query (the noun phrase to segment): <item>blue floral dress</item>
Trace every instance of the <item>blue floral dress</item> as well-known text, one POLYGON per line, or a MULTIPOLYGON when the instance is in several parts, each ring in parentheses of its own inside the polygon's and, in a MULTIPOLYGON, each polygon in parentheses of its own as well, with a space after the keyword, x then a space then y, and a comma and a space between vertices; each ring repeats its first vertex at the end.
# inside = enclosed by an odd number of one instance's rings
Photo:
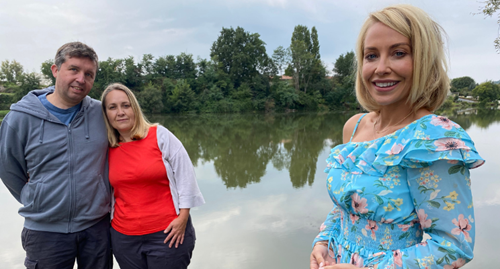
MULTIPOLYGON (((339 263, 350 263, 360 267, 376 265, 378 269, 387 268, 442 268, 446 269, 459 268, 472 259, 474 242, 475 228, 469 169, 475 168, 483 164, 484 160, 479 156, 470 137, 459 125, 444 117, 433 115, 428 115, 391 134, 371 141, 346 143, 333 148, 327 162, 327 188, 334 205, 314 242, 326 240, 329 246, 329 255, 339 263), (431 238, 422 242, 423 232, 427 233, 431 238)), ((355 131, 364 114, 356 124, 355 131)))

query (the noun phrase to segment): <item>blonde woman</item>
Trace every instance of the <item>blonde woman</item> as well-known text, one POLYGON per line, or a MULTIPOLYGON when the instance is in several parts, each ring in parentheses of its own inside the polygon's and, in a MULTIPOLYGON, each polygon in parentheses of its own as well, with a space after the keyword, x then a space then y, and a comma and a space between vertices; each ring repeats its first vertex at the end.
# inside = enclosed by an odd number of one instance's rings
POLYGON ((371 14, 361 29, 356 48, 357 64, 356 96, 359 102, 369 113, 356 115, 346 122, 343 132, 344 143, 333 148, 327 162, 327 188, 334 205, 313 244, 310 268, 446 268, 459 268, 473 258, 475 227, 469 174, 469 170, 485 163, 478 154, 470 137, 458 124, 432 113, 444 102, 449 88, 441 27, 419 8, 407 5, 395 5, 371 14), (422 241, 424 232, 431 238, 422 241))
POLYGON ((197 184, 192 163, 181 142, 169 131, 164 127, 156 124, 151 124, 146 120, 132 91, 122 84, 116 83, 108 86, 103 93, 101 99, 110 147, 109 152, 109 178, 114 191, 114 202, 111 234, 112 248, 117 261, 122 269, 171 268, 188 268, 195 243, 195 234, 189 213, 190 208, 204 204, 204 200, 197 184))

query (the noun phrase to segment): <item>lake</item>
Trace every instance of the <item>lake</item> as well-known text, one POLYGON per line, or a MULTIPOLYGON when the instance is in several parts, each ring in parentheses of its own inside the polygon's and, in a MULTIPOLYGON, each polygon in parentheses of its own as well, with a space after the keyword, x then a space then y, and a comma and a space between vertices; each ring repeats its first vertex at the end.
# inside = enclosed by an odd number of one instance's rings
MULTIPOLYGON (((294 113, 273 115, 253 114, 165 116, 151 116, 150 120, 166 126, 182 141, 195 165, 199 185, 207 204, 191 211, 197 237, 197 241, 190 268, 250 269, 257 268, 309 268, 309 257, 313 238, 317 235, 319 226, 324 220, 332 205, 325 187, 326 174, 323 172, 330 149, 341 142, 343 124, 352 114, 327 113, 323 114, 294 113)), ((497 226, 500 221, 500 181, 498 177, 500 170, 500 111, 494 110, 466 111, 470 114, 448 116, 465 128, 475 142, 477 149, 486 162, 481 168, 471 170, 472 187, 474 198, 476 231, 475 259, 463 268, 497 268, 500 263, 499 247, 500 237, 497 226)), ((16 212, 20 205, 0 183, 0 268, 23 268, 24 254, 20 238, 23 220, 16 212)))

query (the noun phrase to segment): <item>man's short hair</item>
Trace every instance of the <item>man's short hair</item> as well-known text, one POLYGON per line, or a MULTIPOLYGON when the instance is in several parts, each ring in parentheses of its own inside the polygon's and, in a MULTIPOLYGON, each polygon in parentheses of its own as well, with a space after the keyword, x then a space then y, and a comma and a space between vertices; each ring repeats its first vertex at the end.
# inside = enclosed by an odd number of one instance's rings
POLYGON ((81 42, 70 42, 61 46, 57 51, 55 58, 55 64, 59 70, 62 64, 68 59, 73 57, 82 58, 88 58, 95 63, 97 72, 98 68, 98 57, 96 53, 93 48, 81 42))

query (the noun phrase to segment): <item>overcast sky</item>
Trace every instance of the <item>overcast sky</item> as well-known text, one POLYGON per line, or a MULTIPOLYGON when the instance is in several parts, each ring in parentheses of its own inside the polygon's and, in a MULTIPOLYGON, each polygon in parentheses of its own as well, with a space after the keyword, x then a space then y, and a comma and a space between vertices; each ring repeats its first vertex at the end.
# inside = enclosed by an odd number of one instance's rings
POLYGON ((222 27, 243 27, 246 31, 259 34, 265 43, 269 55, 279 46, 289 47, 294 26, 299 24, 317 27, 322 60, 331 69, 338 56, 353 49, 360 28, 369 13, 394 3, 407 3, 420 7, 431 15, 447 31, 450 67, 449 74, 451 78, 469 76, 480 83, 489 80, 500 80, 500 55, 495 52, 493 41, 500 31, 496 19, 472 14, 478 12, 481 2, 474 0, 411 0, 407 1, 387 0, 237 0, 156 0, 134 1, 130 0, 70 1, 0 0, 0 60, 17 60, 30 72, 39 72, 42 61, 53 58, 58 47, 69 41, 81 41, 93 47, 101 60, 133 56, 137 60, 149 52, 154 56, 177 55, 182 52, 193 54, 194 58, 209 58, 211 45, 217 38, 222 27))

